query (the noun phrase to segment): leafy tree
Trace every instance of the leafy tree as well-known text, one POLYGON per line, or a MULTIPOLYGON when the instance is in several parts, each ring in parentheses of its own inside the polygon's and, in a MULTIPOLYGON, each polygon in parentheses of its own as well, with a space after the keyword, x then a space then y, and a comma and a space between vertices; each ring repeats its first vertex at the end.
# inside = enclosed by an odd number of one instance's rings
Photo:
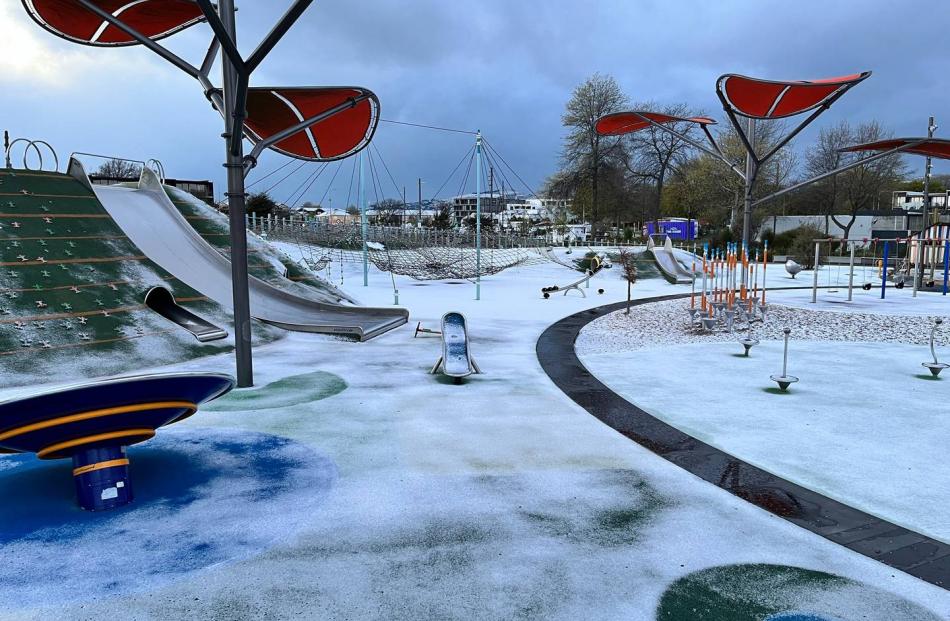
MULTIPOLYGON (((495 223, 491 216, 483 214, 481 217, 481 228, 482 232, 493 231, 495 223)), ((476 227, 477 219, 473 216, 464 219, 464 223, 470 230, 474 231, 476 227)))
POLYGON ((245 204, 245 211, 249 214, 254 214, 259 217, 268 215, 276 211, 277 207, 277 203, 265 192, 250 194, 247 198, 245 204))
MULTIPOLYGON (((804 225, 793 230, 794 236, 788 250, 790 256, 794 258, 805 269, 812 269, 816 267, 815 262, 815 240, 826 236, 819 228, 809 225, 804 225)), ((827 248, 827 244, 819 244, 819 263, 827 248)))
POLYGON ((625 314, 629 316, 632 296, 632 286, 637 281, 638 275, 636 264, 635 254, 628 247, 620 247, 619 251, 620 257, 620 262, 622 270, 622 275, 627 282, 627 301, 625 314))
POLYGON ((597 73, 592 76, 574 90, 562 117, 562 124, 569 130, 563 144, 561 154, 562 174, 561 181, 566 188, 574 190, 584 184, 590 188, 590 211, 587 215, 591 222, 599 222, 601 215, 601 198, 600 187, 605 170, 611 165, 618 165, 623 152, 620 137, 602 137, 595 130, 596 121, 602 116, 619 111, 628 101, 614 78, 597 73))
POLYGON ((136 180, 140 177, 142 167, 138 164, 124 160, 115 158, 103 162, 96 170, 94 175, 113 179, 125 179, 136 180))
POLYGON ((450 204, 446 202, 443 202, 438 205, 438 211, 432 220, 432 226, 437 229, 445 230, 451 228, 452 216, 450 204))

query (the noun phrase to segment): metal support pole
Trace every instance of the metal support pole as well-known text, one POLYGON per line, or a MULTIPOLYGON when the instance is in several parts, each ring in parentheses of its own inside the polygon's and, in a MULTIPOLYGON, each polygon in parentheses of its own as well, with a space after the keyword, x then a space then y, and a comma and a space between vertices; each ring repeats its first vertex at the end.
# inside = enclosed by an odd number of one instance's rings
MULTIPOLYGON (((914 268, 913 297, 916 297, 918 289, 922 281, 924 273, 924 232, 927 227, 926 220, 930 211, 930 184, 932 165, 932 158, 927 156, 925 162, 925 171, 923 192, 922 227, 918 239, 918 259, 914 268)), ((935 120, 932 115, 928 121, 928 138, 932 138, 936 128, 935 124, 935 120)))
MULTIPOLYGON (((919 287, 922 283, 923 273, 923 267, 925 252, 924 236, 925 228, 923 228, 917 236, 916 259, 914 266, 913 283, 913 290, 912 297, 916 298, 919 287)), ((924 227, 926 226, 924 219, 924 227)))
POLYGON ((819 268, 820 252, 820 242, 816 242, 815 247, 815 252, 813 270, 812 303, 817 303, 817 292, 819 276, 818 272, 819 268))
POLYGON ((419 222, 418 226, 422 227, 421 226, 422 218, 422 179, 418 177, 418 202, 419 222))
POLYGON ((368 227, 368 221, 365 200, 365 184, 363 160, 364 152, 362 149, 359 154, 358 162, 359 166, 359 193, 358 198, 361 215, 362 258, 363 262, 363 287, 368 286, 368 247, 367 243, 368 227))
POLYGON ((751 220, 753 197, 753 187, 757 173, 757 168, 754 151, 755 143, 755 120, 749 117, 747 128, 748 139, 750 148, 747 153, 745 171, 745 190, 743 216, 742 245, 747 248, 750 242, 751 220))
POLYGON ((476 300, 480 300, 480 280, 481 248, 481 160, 482 138, 479 130, 476 135, 476 300))
MULTIPOLYGON (((229 56, 222 56, 223 80, 222 84, 225 104, 225 136, 227 147, 227 158, 225 166, 227 170, 231 257, 232 296, 235 331, 235 348, 237 383, 238 387, 248 387, 253 385, 253 372, 248 282, 245 190, 244 179, 243 138, 232 136, 233 132, 242 133, 244 111, 235 109, 235 102, 240 98, 235 91, 238 80, 238 71, 229 56), (235 123, 235 116, 241 117, 241 123, 235 123)), ((236 36, 234 0, 219 0, 218 7, 220 18, 232 42, 236 42, 236 36)))
POLYGON ((944 251, 944 267, 943 290, 943 295, 946 296, 948 292, 948 286, 950 278, 950 240, 945 242, 944 251))
POLYGON ((849 276, 848 287, 848 296, 847 300, 852 302, 853 294, 854 265, 855 259, 855 253, 856 249, 855 242, 851 242, 850 245, 849 276))
POLYGON ((889 241, 885 241, 884 245, 882 261, 882 272, 881 295, 881 299, 885 299, 886 291, 886 286, 888 271, 889 248, 890 244, 889 241))

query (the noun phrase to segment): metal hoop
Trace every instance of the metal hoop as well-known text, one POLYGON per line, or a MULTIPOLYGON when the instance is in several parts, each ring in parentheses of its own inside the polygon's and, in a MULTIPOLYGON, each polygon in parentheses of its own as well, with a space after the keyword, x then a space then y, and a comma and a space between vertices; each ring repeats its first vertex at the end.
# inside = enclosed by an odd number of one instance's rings
POLYGON ((164 183, 166 176, 164 167, 161 161, 154 158, 151 158, 145 162, 145 167, 149 168, 157 173, 161 182, 164 183))
POLYGON ((40 146, 46 147, 53 156, 54 162, 54 172, 58 172, 59 164, 58 156, 53 148, 48 142, 41 140, 33 140, 26 138, 17 138, 8 144, 5 151, 5 156, 7 167, 10 167, 10 157, 13 147, 17 144, 21 142, 25 143, 24 152, 22 161, 23 169, 32 171, 37 170, 41 171, 45 169, 44 160, 40 146), (28 155, 31 149, 36 153, 39 161, 39 168, 31 168, 28 162, 28 155))

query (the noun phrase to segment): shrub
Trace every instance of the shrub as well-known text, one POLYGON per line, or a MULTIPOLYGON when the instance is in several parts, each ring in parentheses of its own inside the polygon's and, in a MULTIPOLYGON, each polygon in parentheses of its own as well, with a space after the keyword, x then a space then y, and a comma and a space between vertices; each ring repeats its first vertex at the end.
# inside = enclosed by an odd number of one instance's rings
MULTIPOLYGON (((805 225, 787 232, 794 233, 794 235, 788 249, 788 255, 792 258, 806 269, 811 269, 815 267, 814 263, 815 257, 815 239, 819 239, 825 236, 823 232, 816 227, 805 225)), ((827 252, 828 244, 820 244, 819 264, 822 258, 827 252)))

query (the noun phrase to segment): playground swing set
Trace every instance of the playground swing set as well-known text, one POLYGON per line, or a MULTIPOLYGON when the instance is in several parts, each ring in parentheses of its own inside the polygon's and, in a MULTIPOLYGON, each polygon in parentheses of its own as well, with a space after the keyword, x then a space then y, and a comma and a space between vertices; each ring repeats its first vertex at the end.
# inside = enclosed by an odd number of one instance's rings
MULTIPOLYGON (((904 289, 909 278, 913 284, 913 297, 920 289, 940 290, 945 297, 950 289, 950 237, 943 236, 950 227, 939 225, 922 232, 922 235, 892 239, 865 238, 861 239, 833 238, 815 239, 815 268, 813 272, 811 303, 818 303, 819 271, 817 267, 820 260, 822 245, 827 243, 831 249, 837 243, 842 252, 845 245, 849 246, 847 301, 852 301, 856 271, 855 267, 858 244, 862 246, 861 267, 861 290, 872 291, 876 280, 880 282, 880 299, 886 299, 887 282, 893 280, 895 289, 904 289), (891 256, 891 248, 898 249, 902 244, 906 244, 906 257, 892 270, 891 264, 896 262, 891 256), (870 249, 872 271, 869 277, 867 254, 870 249), (878 245, 882 253, 878 259, 878 245)), ((828 285, 831 292, 837 291, 832 287, 840 285, 841 263, 837 266, 838 274, 832 286, 830 268, 828 272, 828 285)))

